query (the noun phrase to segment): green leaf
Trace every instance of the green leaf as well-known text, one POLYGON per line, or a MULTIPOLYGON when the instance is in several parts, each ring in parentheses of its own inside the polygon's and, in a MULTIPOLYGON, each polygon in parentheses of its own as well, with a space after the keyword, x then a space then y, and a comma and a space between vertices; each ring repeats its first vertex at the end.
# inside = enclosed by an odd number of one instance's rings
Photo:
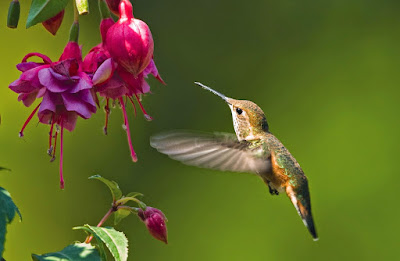
POLYGON ((68 246, 62 250, 58 252, 51 253, 40 255, 32 254, 32 259, 35 261, 92 261, 101 261, 98 251, 95 247, 90 244, 82 243, 77 243, 68 246))
POLYGON ((32 2, 28 16, 26 24, 26 28, 28 28, 38 23, 44 22, 45 21, 53 17, 63 10, 64 10, 69 0, 32 0, 32 2))
POLYGON ((88 178, 91 179, 96 179, 101 181, 108 186, 112 194, 113 200, 114 202, 122 197, 122 192, 119 187, 117 183, 115 181, 111 181, 104 178, 99 175, 95 175, 88 178))
POLYGON ((139 196, 143 196, 143 194, 139 192, 131 192, 127 194, 126 197, 130 197, 135 198, 139 196))
POLYGON ((100 238, 105 244, 113 256, 116 261, 126 261, 128 256, 128 241, 124 233, 117 231, 111 227, 94 227, 89 225, 85 225, 82 227, 76 227, 73 229, 82 229, 88 231, 96 237, 100 238))
POLYGON ((6 231, 6 227, 7 223, 11 223, 15 217, 15 213, 18 213, 19 216, 22 221, 22 217, 19 211, 19 210, 12 200, 10 193, 6 190, 4 188, 0 187, 0 258, 2 258, 2 254, 4 250, 5 237, 6 231))
POLYGON ((0 171, 4 170, 9 171, 11 171, 11 169, 3 167, 0 167, 0 171))
POLYGON ((118 209, 115 213, 114 211, 114 225, 116 225, 123 219, 127 217, 132 213, 129 209, 125 209, 121 208, 122 209, 118 209))

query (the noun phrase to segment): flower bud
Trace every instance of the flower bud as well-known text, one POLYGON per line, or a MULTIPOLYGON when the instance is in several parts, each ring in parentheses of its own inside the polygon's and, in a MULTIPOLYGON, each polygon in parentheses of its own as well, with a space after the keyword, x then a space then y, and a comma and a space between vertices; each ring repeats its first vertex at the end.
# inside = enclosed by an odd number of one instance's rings
POLYGON ((9 7, 7 21, 7 26, 10 28, 17 28, 20 15, 20 5, 19 1, 15 0, 11 2, 9 7))
POLYGON ((118 9, 121 0, 106 0, 108 7, 114 14, 119 15, 119 7, 118 9))
POLYGON ((56 35, 57 32, 63 20, 64 14, 64 10, 63 10, 57 14, 53 17, 43 22, 42 23, 46 30, 50 32, 51 34, 56 35))
POLYGON ((165 222, 167 220, 164 214, 158 209, 150 207, 148 207, 143 211, 141 208, 138 212, 138 215, 140 219, 144 222, 148 230, 153 237, 167 244, 167 228, 165 222))
POLYGON ((136 77, 138 75, 148 66, 153 56, 154 44, 150 30, 146 23, 133 17, 132 10, 132 6, 129 0, 121 0, 119 7, 120 13, 120 19, 114 25, 110 27, 107 33, 106 43, 106 47, 114 61, 115 61, 136 77))

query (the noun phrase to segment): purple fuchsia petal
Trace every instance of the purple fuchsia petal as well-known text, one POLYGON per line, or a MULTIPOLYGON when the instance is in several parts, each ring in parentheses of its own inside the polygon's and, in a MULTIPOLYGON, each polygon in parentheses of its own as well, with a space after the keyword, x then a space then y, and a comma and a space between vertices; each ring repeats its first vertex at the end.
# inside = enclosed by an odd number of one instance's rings
POLYGON ((16 65, 17 69, 22 72, 24 72, 28 70, 32 69, 39 66, 41 66, 44 64, 33 62, 22 62, 24 63, 20 63, 16 65))
POLYGON ((37 96, 38 92, 39 91, 33 91, 35 92, 27 93, 23 93, 19 94, 18 99, 18 101, 22 101, 25 106, 28 107, 32 105, 32 104, 35 100, 37 96))
POLYGON ((86 119, 90 118, 91 115, 93 111, 87 103, 82 100, 79 94, 75 94, 63 93, 61 95, 63 99, 65 107, 67 111, 73 111, 77 113, 82 117, 86 119))
POLYGON ((94 101, 93 95, 91 91, 92 90, 83 90, 78 94, 80 98, 83 102, 87 103, 87 105, 90 111, 92 111, 92 113, 95 113, 97 109, 95 99, 94 101))
POLYGON ((144 79, 144 77, 143 73, 140 74, 136 77, 132 74, 124 69, 123 67, 119 66, 118 66, 116 70, 117 70, 118 74, 126 84, 126 85, 130 92, 129 95, 130 96, 134 94, 146 93, 143 91, 149 92, 150 88, 143 85, 147 84, 144 79))
POLYGON ((35 86, 29 81, 23 81, 19 79, 17 79, 9 85, 9 88, 15 92, 18 93, 30 93, 33 91, 38 89, 39 88, 35 86))
POLYGON ((87 90, 92 88, 93 86, 92 80, 90 78, 87 74, 83 72, 79 72, 78 75, 73 77, 74 79, 76 76, 78 81, 77 81, 69 91, 71 93, 76 93, 82 90, 87 90))
POLYGON ((151 74, 159 81, 163 84, 166 85, 166 84, 163 80, 159 74, 158 70, 153 59, 151 59, 151 61, 147 67, 145 69, 143 73, 145 78, 147 78, 149 74, 151 74))
POLYGON ((61 82, 54 77, 53 78, 53 73, 54 73, 53 69, 49 68, 48 68, 40 71, 38 75, 40 83, 44 86, 50 91, 56 93, 60 93, 65 91, 69 88, 68 87, 60 83, 61 82))
POLYGON ((76 125, 77 120, 78 116, 79 115, 75 112, 67 112, 63 114, 64 120, 64 128, 68 130, 69 131, 73 131, 76 125))
MULTIPOLYGON (((55 113, 56 111, 56 106, 61 103, 60 102, 59 99, 60 99, 58 94, 56 94, 49 92, 45 92, 41 105, 39 109, 39 117, 40 119, 40 115, 44 114, 48 112, 55 113)), ((49 122, 44 122, 40 121, 43 123, 47 124, 49 122)))

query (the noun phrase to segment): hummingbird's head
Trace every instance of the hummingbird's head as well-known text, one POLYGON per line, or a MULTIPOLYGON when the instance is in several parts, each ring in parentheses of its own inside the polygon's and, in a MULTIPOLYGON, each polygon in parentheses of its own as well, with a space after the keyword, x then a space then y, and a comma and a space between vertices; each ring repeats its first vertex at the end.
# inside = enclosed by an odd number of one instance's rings
POLYGON ((196 82, 196 84, 222 98, 228 105, 231 111, 234 127, 238 140, 248 140, 257 139, 259 135, 263 133, 268 132, 268 126, 266 118, 264 113, 260 107, 253 102, 245 100, 238 100, 226 97, 226 96, 200 83, 196 82))

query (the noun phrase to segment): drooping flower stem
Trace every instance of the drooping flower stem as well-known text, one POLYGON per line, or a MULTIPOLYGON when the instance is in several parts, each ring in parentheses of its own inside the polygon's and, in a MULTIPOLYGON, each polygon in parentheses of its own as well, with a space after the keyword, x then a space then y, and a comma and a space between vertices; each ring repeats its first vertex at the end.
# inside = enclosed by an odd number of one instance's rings
POLYGON ((23 137, 23 132, 26 127, 32 118, 35 114, 39 107, 40 107, 41 103, 39 103, 35 109, 34 109, 25 122, 19 133, 19 137, 23 137))
POLYGON ((60 122, 61 127, 60 134, 60 162, 59 166, 60 178, 60 188, 63 189, 64 189, 63 169, 63 129, 64 131, 63 122, 63 118, 61 118, 61 124, 60 122))
POLYGON ((69 41, 72 42, 78 42, 79 32, 79 13, 76 4, 73 4, 74 8, 74 20, 71 26, 70 30, 69 41))
POLYGON ((123 114, 124 118, 124 124, 126 128, 128 142, 131 154, 132 160, 132 161, 136 162, 137 160, 137 156, 133 148, 131 138, 129 126, 128 118, 127 116, 125 104, 122 97, 120 97, 119 100, 120 101, 123 114))
POLYGON ((77 2, 73 1, 76 3, 73 4, 74 8, 74 23, 78 23, 79 21, 79 15, 78 6, 77 8, 78 2, 76 1, 77 2))
MULTIPOLYGON (((113 208, 112 206, 100 221, 97 226, 97 227, 101 227, 104 223, 111 215, 113 212, 117 210, 117 207, 116 209, 113 205, 113 208)), ((94 236, 90 235, 85 239, 85 243, 87 244, 91 242, 90 241, 94 238, 92 237, 94 236)))
POLYGON ((99 0, 98 4, 100 13, 102 19, 105 19, 110 18, 111 14, 110 16, 110 11, 108 7, 106 2, 103 0, 99 0))

